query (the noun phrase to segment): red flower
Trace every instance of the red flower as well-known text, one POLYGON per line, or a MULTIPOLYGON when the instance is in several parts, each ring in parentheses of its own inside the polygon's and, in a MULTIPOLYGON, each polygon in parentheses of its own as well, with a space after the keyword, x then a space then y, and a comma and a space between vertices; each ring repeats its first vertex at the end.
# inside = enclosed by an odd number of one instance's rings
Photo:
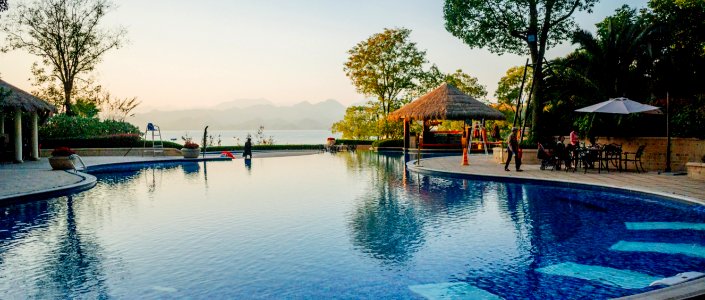
POLYGON ((69 156, 75 154, 75 152, 71 149, 68 147, 58 147, 53 150, 51 154, 53 156, 69 156))

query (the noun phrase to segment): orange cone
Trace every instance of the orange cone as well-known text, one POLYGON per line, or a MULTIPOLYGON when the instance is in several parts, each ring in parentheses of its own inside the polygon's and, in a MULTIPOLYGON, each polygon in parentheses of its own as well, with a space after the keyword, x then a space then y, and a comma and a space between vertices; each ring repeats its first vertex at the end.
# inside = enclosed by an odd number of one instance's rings
POLYGON ((464 147, 463 150, 463 160, 462 164, 463 166, 467 166, 469 165, 468 156, 468 151, 467 147, 464 147))

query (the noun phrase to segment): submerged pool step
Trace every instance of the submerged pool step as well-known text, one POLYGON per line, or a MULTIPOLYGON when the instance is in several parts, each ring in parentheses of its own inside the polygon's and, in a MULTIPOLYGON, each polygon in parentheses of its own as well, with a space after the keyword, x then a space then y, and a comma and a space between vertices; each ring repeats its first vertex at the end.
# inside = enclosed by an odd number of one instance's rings
POLYGON ((640 242, 620 241, 610 247, 610 250, 616 251, 637 252, 652 252, 670 254, 680 254, 695 257, 705 258, 705 247, 700 245, 694 244, 659 243, 657 242, 640 242))
POLYGON ((586 265, 570 262, 567 262, 536 269, 537 272, 552 275, 570 277, 599 282, 607 285, 614 286, 626 289, 636 289, 648 287, 653 282, 662 278, 656 277, 633 271, 590 265, 586 265))
POLYGON ((625 222, 625 225, 628 230, 705 230, 705 223, 697 223, 675 222, 625 222))
POLYGON ((503 298, 484 290, 463 282, 446 282, 442 283, 415 285, 409 286, 409 289, 413 292, 427 299, 469 299, 492 300, 503 299, 503 298))

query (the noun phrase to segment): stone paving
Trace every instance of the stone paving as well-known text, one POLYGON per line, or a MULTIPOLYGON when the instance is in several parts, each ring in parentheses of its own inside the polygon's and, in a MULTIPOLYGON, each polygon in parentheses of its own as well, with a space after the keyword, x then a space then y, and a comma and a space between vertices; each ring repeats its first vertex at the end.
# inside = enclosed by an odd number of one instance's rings
POLYGON ((495 162, 490 155, 469 155, 470 166, 461 166, 461 156, 448 156, 422 159, 420 166, 409 166, 413 169, 417 168, 421 170, 437 171, 464 174, 529 179, 534 179, 564 182, 589 184, 657 194, 681 199, 705 205, 705 181, 695 180, 683 175, 668 175, 655 172, 640 173, 630 172, 603 171, 599 173, 595 170, 589 170, 584 174, 582 169, 576 172, 570 171, 562 171, 540 170, 540 165, 522 165, 523 172, 515 172, 513 161, 508 172, 504 171, 504 166, 495 162))

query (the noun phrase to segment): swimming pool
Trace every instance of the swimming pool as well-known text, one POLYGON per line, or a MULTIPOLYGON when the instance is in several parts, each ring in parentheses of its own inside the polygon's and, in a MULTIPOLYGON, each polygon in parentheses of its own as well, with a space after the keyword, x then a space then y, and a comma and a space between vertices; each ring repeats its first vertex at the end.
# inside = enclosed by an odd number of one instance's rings
POLYGON ((705 271, 705 231, 702 225, 705 213, 700 207, 633 194, 555 185, 469 180, 422 175, 405 171, 402 156, 360 152, 277 158, 253 159, 248 167, 244 161, 172 164, 134 170, 95 174, 100 180, 95 188, 71 196, 0 207, 0 298, 236 298, 240 299, 277 298, 418 298, 451 295, 491 299, 523 299, 608 298, 644 292, 651 281, 686 271, 705 271))

